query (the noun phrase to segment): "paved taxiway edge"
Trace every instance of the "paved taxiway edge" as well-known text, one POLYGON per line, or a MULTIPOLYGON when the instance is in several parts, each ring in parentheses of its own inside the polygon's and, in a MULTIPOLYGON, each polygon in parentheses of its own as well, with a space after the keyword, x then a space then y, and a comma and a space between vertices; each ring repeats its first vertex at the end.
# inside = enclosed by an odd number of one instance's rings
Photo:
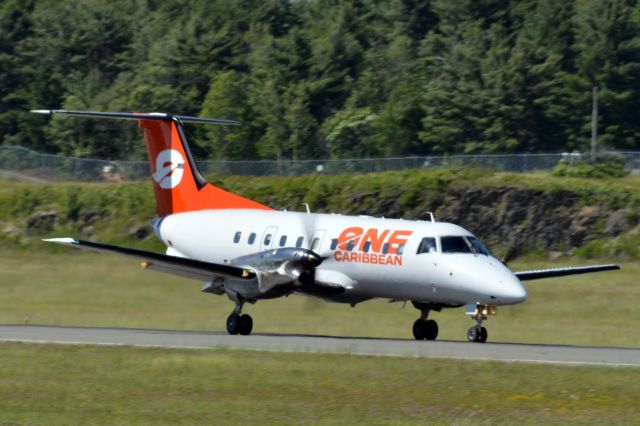
POLYGON ((558 364, 614 366, 640 366, 640 349, 513 344, 497 343, 475 344, 464 342, 437 341, 431 342, 407 340, 270 334, 257 334, 249 336, 231 336, 223 333, 187 331, 110 328, 100 328, 18 325, 0 325, 0 341, 53 344, 125 345, 129 346, 204 349, 216 348, 289 352, 340 353, 359 355, 434 358, 558 364))

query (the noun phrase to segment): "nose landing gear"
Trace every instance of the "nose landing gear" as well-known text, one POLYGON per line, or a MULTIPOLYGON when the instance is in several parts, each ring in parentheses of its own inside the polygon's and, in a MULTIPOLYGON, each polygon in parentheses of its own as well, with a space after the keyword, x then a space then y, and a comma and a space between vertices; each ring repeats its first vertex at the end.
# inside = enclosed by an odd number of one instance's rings
POLYGON ((253 322, 252 317, 247 314, 241 314, 242 309, 244 302, 238 302, 234 310, 231 314, 227 319, 226 324, 228 333, 232 335, 248 335, 252 332, 253 322))
POLYGON ((479 325, 468 328, 467 337, 468 341, 472 342, 485 343, 488 337, 488 333, 485 327, 479 325))
POLYGON ((436 321, 428 319, 429 312, 432 310, 440 310, 439 308, 433 307, 423 303, 416 302, 412 302, 414 306, 422 312, 420 318, 415 321, 413 325, 413 335, 416 340, 436 340, 438 333, 438 325, 436 321))
POLYGON ((486 328, 482 326, 483 321, 486 320, 488 315, 496 315, 498 309, 494 306, 486 305, 468 305, 466 311, 469 316, 476 321, 476 325, 469 328, 467 334, 467 338, 469 342, 485 343, 488 337, 488 333, 486 328))

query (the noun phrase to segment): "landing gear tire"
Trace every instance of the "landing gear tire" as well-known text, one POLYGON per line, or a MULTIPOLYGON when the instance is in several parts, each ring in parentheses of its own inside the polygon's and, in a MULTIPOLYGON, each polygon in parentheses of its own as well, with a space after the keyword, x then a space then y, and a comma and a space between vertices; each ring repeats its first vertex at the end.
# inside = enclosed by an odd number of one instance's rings
POLYGON ((485 327, 478 326, 474 326, 470 328, 469 327, 467 335, 468 341, 472 342, 485 343, 488 337, 488 333, 485 327))
POLYGON ((416 340, 436 340, 438 333, 438 326, 436 321, 430 320, 419 319, 414 322, 413 327, 413 335, 416 340))
POLYGON ((248 335, 252 332, 253 322, 252 317, 247 314, 239 315, 233 312, 227 319, 226 325, 228 333, 232 335, 248 335))
POLYGON ((484 343, 487 341, 488 335, 487 329, 485 327, 481 327, 480 330, 480 334, 478 342, 480 343, 484 343))
POLYGON ((248 335, 252 332, 253 322, 252 317, 247 314, 244 314, 240 316, 239 320, 240 326, 239 333, 242 335, 248 335))
POLYGON ((227 318, 226 324, 228 333, 231 335, 236 335, 240 333, 240 325, 241 319, 240 321, 241 316, 237 314, 233 313, 227 318))

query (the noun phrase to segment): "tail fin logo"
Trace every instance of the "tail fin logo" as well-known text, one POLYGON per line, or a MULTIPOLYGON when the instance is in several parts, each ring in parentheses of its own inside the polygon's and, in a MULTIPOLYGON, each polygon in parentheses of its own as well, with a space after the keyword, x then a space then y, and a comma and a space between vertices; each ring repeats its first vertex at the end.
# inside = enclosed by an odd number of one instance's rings
POLYGON ((169 149, 159 152, 156 158, 156 170, 152 177, 162 189, 173 189, 181 182, 184 172, 184 159, 181 153, 172 149, 169 149))

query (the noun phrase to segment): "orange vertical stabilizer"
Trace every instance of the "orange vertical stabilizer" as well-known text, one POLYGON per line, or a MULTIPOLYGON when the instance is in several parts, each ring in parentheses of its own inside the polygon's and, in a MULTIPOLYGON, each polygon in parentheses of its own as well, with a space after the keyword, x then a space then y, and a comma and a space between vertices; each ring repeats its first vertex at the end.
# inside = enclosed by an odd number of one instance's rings
POLYGON ((269 207, 212 185, 206 182, 199 172, 189 150, 179 121, 175 119, 160 120, 156 119, 142 119, 138 121, 140 127, 144 130, 144 134, 157 204, 157 213, 161 218, 170 214, 209 209, 251 209, 272 210, 269 207))

